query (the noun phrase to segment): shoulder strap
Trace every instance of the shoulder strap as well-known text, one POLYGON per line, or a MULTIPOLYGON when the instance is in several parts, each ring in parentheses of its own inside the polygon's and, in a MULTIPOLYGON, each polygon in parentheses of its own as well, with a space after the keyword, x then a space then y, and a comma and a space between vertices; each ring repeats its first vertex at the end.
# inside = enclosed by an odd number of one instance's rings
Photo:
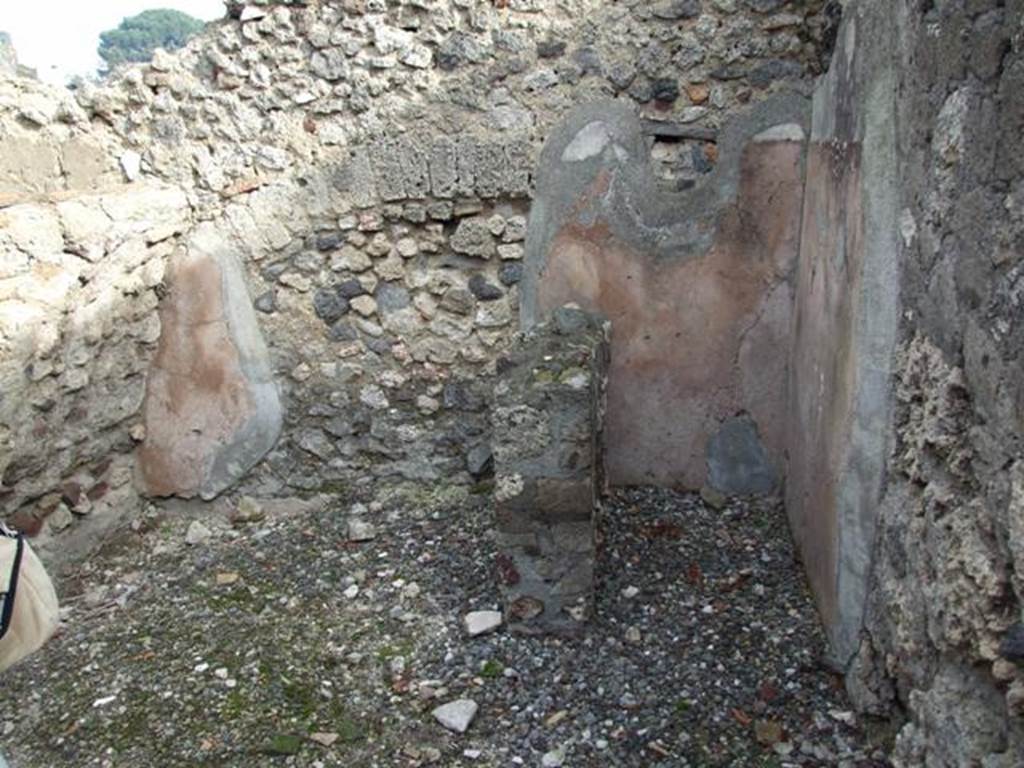
POLYGON ((16 537, 16 550, 8 586, 6 593, 0 593, 4 598, 2 612, 0 612, 0 641, 6 635, 10 626, 18 584, 21 563, 24 547, 24 539, 21 535, 16 537))

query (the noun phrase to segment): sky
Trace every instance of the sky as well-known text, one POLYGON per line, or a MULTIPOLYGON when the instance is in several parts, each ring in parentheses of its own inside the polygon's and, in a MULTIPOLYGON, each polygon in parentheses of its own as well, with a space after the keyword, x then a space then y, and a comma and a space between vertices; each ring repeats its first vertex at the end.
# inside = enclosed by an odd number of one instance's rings
POLYGON ((117 27, 124 18, 152 8, 174 8, 204 20, 219 19, 225 14, 223 0, 0 0, 0 30, 10 33, 20 63, 37 69, 40 77, 49 82, 64 83, 69 76, 94 74, 101 63, 96 52, 101 32, 117 27))

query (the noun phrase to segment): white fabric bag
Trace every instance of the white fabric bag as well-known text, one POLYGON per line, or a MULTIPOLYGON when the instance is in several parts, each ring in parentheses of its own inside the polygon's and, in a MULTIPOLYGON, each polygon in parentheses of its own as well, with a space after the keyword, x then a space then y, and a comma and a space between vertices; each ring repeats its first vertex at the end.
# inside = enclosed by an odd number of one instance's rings
POLYGON ((0 524, 0 673, 40 648, 53 634, 59 624, 59 605, 52 582, 44 567, 24 537, 0 524))

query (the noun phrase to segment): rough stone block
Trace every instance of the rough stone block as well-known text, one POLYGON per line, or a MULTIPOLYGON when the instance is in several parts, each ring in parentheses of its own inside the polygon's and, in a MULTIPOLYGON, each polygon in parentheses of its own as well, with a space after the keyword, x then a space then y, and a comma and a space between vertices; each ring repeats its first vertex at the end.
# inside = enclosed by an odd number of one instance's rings
POLYGON ((517 337, 509 353, 499 360, 492 420, 499 577, 506 616, 512 631, 574 633, 593 612, 594 537, 598 499, 603 486, 602 433, 610 325, 573 307, 558 309, 553 320, 517 337))
POLYGON ((505 183, 505 191, 510 195, 516 197, 529 197, 532 192, 532 174, 535 163, 534 155, 528 138, 514 139, 506 143, 504 148, 507 164, 507 169, 505 183))
POLYGON ((428 197, 431 190, 431 183, 427 153, 419 143, 406 140, 401 142, 402 151, 401 156, 403 171, 403 183, 407 198, 419 199, 428 197))
POLYGON ((492 141, 481 141, 476 143, 473 159, 476 195, 483 198, 493 198, 499 196, 504 190, 507 172, 507 161, 502 144, 492 141))
POLYGON ((371 149, 372 162, 377 190, 382 200, 386 202, 406 199, 404 158, 403 143, 395 139, 385 139, 373 145, 371 149))
POLYGON ((433 140, 430 147, 428 165, 432 192, 435 197, 447 199, 454 197, 457 191, 458 181, 456 158, 456 148, 454 142, 445 137, 440 137, 433 140))
POLYGON ((369 154, 365 149, 361 148, 353 152, 352 156, 341 164, 334 179, 334 185, 339 191, 349 195, 354 205, 359 208, 367 208, 377 203, 377 192, 369 154))
POLYGON ((463 135, 457 139, 456 154, 457 179, 456 192, 458 196, 467 197, 473 197, 476 193, 476 159, 480 141, 473 136, 463 135))

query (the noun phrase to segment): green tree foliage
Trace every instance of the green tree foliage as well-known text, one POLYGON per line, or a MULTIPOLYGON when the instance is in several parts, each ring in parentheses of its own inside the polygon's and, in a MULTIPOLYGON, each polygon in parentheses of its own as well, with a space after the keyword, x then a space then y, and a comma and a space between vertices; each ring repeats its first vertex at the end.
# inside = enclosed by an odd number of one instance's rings
POLYGON ((123 20, 117 28, 101 33, 98 51, 108 70, 127 62, 149 62, 156 47, 172 50, 182 47, 188 39, 204 28, 204 22, 180 11, 167 9, 155 9, 145 11, 123 20))

